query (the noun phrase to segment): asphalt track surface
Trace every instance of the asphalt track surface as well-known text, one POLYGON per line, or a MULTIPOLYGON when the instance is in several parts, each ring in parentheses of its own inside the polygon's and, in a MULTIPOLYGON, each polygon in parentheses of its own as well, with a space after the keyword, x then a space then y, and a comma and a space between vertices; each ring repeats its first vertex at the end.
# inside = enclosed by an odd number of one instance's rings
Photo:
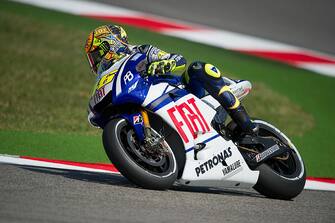
POLYGON ((121 176, 106 174, 18 166, 0 164, 0 222, 111 222, 240 222, 335 222, 335 192, 305 191, 293 201, 284 201, 265 198, 253 191, 222 190, 184 187, 175 187, 170 190, 164 191, 145 190, 134 186, 121 176))
POLYGON ((190 1, 174 0, 96 0, 103 2, 136 10, 195 23, 259 37, 286 43, 335 55, 335 15, 334 11, 335 7, 335 0, 279 0, 275 1, 263 0, 255 0, 251 1, 241 0, 194 0, 190 1))

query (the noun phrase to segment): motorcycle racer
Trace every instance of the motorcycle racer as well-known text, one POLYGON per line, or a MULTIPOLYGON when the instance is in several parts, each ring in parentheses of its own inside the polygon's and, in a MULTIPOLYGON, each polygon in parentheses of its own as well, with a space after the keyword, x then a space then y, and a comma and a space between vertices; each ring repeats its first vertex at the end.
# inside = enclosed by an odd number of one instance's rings
MULTIPOLYGON (((219 69, 210 64, 202 62, 195 62, 191 63, 185 72, 186 60, 182 55, 176 54, 168 53, 152 45, 133 45, 129 44, 127 34, 121 26, 113 25, 104 25, 97 28, 89 34, 88 38, 85 45, 85 50, 90 67, 92 71, 98 78, 114 64, 125 56, 131 54, 138 52, 146 54, 147 62, 144 68, 147 75, 157 75, 169 73, 183 72, 182 77, 183 82, 188 90, 200 98, 206 95, 206 91, 214 97, 223 107, 244 133, 253 134, 257 132, 257 127, 250 119, 244 108, 221 77, 219 69)), ((88 121, 95 126, 99 126, 99 115, 95 113, 94 108, 89 107, 88 121)), ((219 123, 221 126, 223 123, 219 123)))

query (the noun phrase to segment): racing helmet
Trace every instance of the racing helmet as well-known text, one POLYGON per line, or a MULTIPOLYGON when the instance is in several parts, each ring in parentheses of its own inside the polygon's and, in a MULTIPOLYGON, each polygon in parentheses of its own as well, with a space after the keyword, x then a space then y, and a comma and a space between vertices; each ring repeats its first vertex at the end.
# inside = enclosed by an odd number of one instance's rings
POLYGON ((120 58, 120 56, 125 54, 130 53, 128 46, 128 39, 127 35, 125 31, 121 26, 113 25, 105 25, 97 28, 89 34, 88 38, 87 38, 85 46, 85 50, 90 67, 94 74, 97 74, 98 67, 103 58, 105 58, 108 60, 112 60, 120 58))

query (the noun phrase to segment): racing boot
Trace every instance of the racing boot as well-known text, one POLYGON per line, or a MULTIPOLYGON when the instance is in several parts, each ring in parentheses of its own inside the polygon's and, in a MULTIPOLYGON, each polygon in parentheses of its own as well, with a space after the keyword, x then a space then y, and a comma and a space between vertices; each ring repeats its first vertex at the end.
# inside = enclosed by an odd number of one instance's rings
POLYGON ((250 118, 245 109, 242 105, 239 105, 237 108, 233 109, 228 109, 228 112, 231 117, 233 120, 241 130, 242 132, 242 134, 257 135, 259 130, 259 126, 251 121, 250 118))
POLYGON ((237 125, 241 131, 242 135, 248 134, 251 135, 257 135, 259 129, 258 125, 252 122, 244 107, 241 104, 239 100, 231 91, 230 87, 226 85, 224 85, 220 90, 216 97, 216 98, 225 109, 232 119, 237 125))

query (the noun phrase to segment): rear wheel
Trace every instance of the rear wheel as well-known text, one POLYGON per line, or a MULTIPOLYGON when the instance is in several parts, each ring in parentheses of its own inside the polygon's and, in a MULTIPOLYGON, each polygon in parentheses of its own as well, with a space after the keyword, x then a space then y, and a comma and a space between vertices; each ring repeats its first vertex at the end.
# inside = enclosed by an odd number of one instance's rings
MULTIPOLYGON (((260 193, 268 197, 279 199, 283 199, 287 200, 295 197, 300 194, 304 187, 306 179, 306 172, 304 164, 302 159, 298 151, 288 138, 288 137, 281 132, 276 128, 270 124, 264 121, 260 120, 255 120, 253 121, 259 125, 259 131, 258 135, 262 137, 272 137, 279 140, 290 148, 289 152, 279 157, 275 157, 270 159, 256 168, 256 170, 259 170, 259 177, 254 189, 260 193)), ((246 151, 241 150, 242 153, 246 151)), ((234 126, 231 123, 230 126, 234 126)))
MULTIPOLYGON (((112 119, 105 127, 103 133, 103 142, 105 150, 109 158, 119 171, 128 179, 132 182, 141 187, 151 189, 167 189, 174 183, 178 175, 178 162, 176 157, 184 155, 179 150, 170 148, 166 141, 162 142, 166 151, 162 152, 148 151, 144 146, 139 144, 136 138, 134 130, 132 128, 125 119, 112 119)), ((161 137, 158 133, 154 131, 155 137, 161 137)))

